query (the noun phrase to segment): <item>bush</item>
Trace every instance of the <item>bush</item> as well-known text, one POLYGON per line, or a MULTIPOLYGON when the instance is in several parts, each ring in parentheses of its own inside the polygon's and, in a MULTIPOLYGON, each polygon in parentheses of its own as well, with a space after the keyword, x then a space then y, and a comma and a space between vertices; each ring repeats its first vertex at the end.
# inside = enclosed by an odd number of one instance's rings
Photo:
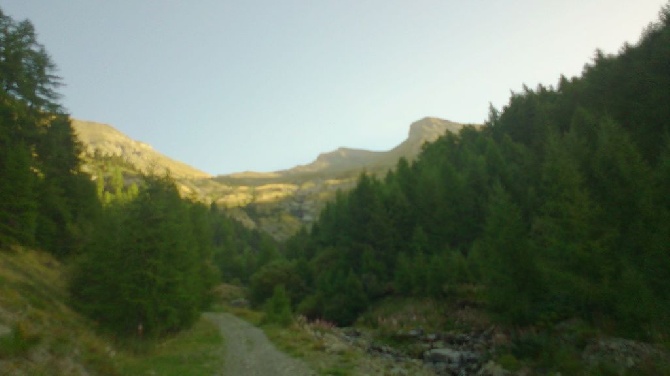
POLYGON ((264 266, 258 271, 251 276, 250 293, 250 300, 253 306, 257 307, 260 306, 272 296, 277 286, 283 285, 288 296, 291 301, 299 301, 304 295, 304 283, 300 278, 298 270, 295 263, 282 260, 277 260, 264 266))
POLYGON ((273 295, 265 304, 265 323, 276 324, 284 327, 289 325, 293 322, 291 308, 291 304, 283 284, 275 287, 273 295))

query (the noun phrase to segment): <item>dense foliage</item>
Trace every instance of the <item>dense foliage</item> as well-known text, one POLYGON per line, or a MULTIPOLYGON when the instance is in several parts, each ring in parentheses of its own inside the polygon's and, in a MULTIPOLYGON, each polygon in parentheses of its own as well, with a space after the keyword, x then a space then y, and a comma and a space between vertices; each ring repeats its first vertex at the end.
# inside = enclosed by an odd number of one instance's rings
POLYGON ((212 287, 221 280, 247 283, 251 274, 277 256, 277 246, 268 236, 246 228, 213 205, 209 207, 181 198, 177 183, 168 176, 141 175, 133 166, 113 158, 96 158, 95 178, 98 195, 104 207, 94 235, 74 264, 70 289, 74 304, 79 310, 97 321, 101 326, 121 335, 139 335, 138 327, 142 326, 142 335, 161 335, 190 326, 199 315, 200 310, 207 308, 212 298, 212 287))
POLYGON ((91 219, 97 215, 99 205, 95 195, 95 189, 88 176, 80 171, 80 146, 76 139, 71 126, 69 117, 59 105, 56 89, 61 85, 59 79, 55 74, 55 67, 45 49, 36 39, 34 28, 29 21, 16 22, 0 10, 0 229, 0 244, 17 243, 40 247, 61 257, 78 252, 91 230, 91 219))
POLYGON ((610 330, 640 337, 667 334, 670 311, 670 194, 670 8, 665 7, 659 23, 649 26, 636 46, 625 45, 616 57, 597 52, 592 64, 586 65, 581 78, 561 78, 557 87, 542 87, 513 94, 508 104, 500 112, 492 108, 489 120, 481 129, 466 128, 458 135, 448 134, 426 147, 414 164, 403 160, 382 180, 363 174, 354 190, 329 203, 310 232, 303 231, 287 243, 287 254, 295 265, 303 265, 305 292, 298 299, 301 312, 346 324, 351 323, 369 302, 389 294, 447 297, 458 284, 470 283, 483 288, 488 310, 501 321, 511 324, 549 324, 569 318, 580 318, 610 330))
POLYGON ((173 182, 169 178, 147 177, 137 196, 129 201, 106 206, 97 234, 77 262, 71 285, 71 292, 75 305, 84 313, 93 318, 100 324, 118 333, 134 334, 140 324, 147 335, 161 334, 189 326, 198 317, 200 309, 207 304, 210 290, 216 279, 216 273, 212 261, 212 248, 207 233, 208 208, 181 200, 173 182))
POLYGON ((74 264, 70 289, 74 304, 79 310, 97 321, 101 326, 121 335, 162 335, 190 326, 211 301, 212 287, 223 277, 228 280, 250 275, 277 253, 276 245, 260 234, 246 229, 214 206, 210 207, 181 198, 176 183, 170 177, 142 176, 135 171, 127 171, 134 179, 126 178, 118 166, 111 165, 106 168, 110 174, 98 174, 96 179, 99 195, 104 204, 101 219, 92 238, 74 264), (126 184, 130 179, 139 183, 126 184))

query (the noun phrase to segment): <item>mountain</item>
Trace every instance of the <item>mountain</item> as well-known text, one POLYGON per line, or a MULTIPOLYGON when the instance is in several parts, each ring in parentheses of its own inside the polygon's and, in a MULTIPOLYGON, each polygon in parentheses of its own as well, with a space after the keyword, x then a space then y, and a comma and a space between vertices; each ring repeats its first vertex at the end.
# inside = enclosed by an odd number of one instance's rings
POLYGON ((120 157, 135 167, 138 171, 147 172, 156 169, 159 173, 168 169, 175 178, 206 178, 210 175, 186 164, 172 159, 153 149, 151 145, 132 139, 109 125, 95 122, 72 119, 72 125, 77 136, 84 146, 86 157, 91 158, 95 156, 120 157))
POLYGON ((412 160, 417 156, 426 142, 433 142, 447 131, 457 133, 465 125, 433 117, 427 117, 411 124, 407 139, 389 151, 373 151, 341 147, 333 151, 323 153, 317 156, 316 160, 308 164, 296 166, 289 169, 266 173, 250 171, 216 176, 215 180, 232 184, 240 183, 280 181, 295 178, 309 178, 315 176, 339 176, 354 173, 356 176, 365 170, 373 173, 378 171, 385 172, 390 168, 394 168, 398 160, 402 157, 412 160))
POLYGON ((446 132, 457 132, 465 126, 462 124, 431 117, 427 117, 411 124, 407 138, 389 151, 372 151, 342 147, 330 152, 320 154, 312 163, 274 172, 255 172, 249 171, 211 177, 205 173, 161 154, 147 144, 133 140, 109 125, 74 120, 73 125, 92 163, 104 156, 115 156, 132 165, 138 170, 147 172, 151 169, 169 170, 176 179, 183 195, 213 203, 230 211, 231 215, 250 227, 263 229, 278 239, 285 239, 303 226, 312 224, 326 203, 334 197, 338 190, 345 191, 354 187, 359 176, 363 171, 380 177, 394 167, 400 158, 415 159, 425 143, 434 141, 446 132))

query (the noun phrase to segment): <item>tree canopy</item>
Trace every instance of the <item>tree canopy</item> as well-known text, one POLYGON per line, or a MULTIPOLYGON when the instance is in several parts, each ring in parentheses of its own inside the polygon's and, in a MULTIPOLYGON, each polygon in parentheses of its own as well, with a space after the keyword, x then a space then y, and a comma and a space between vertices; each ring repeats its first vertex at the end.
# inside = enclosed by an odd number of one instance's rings
POLYGON ((547 323, 577 317, 597 324, 602 321, 617 323, 609 330, 641 338, 668 334, 670 271, 670 207, 668 203, 668 158, 670 147, 670 72, 667 63, 670 59, 670 6, 663 9, 660 20, 646 29, 637 45, 625 45, 617 56, 597 52, 580 77, 561 77, 556 87, 527 88, 513 95, 501 110, 492 108, 490 118, 481 129, 465 128, 458 134, 447 134, 425 147, 415 162, 402 161, 383 178, 362 175, 355 189, 328 204, 310 232, 303 231, 288 242, 290 256, 304 265, 307 289, 297 307, 307 314, 349 324, 374 300, 389 294, 448 297, 455 283, 473 283, 485 289, 486 306, 496 319, 513 325, 547 323), (363 290, 365 299, 339 298, 346 280, 354 291, 363 290), (337 298, 337 310, 331 310, 326 302, 337 298))
POLYGON ((55 66, 45 49, 37 40, 34 28, 28 20, 17 22, 0 10, 0 116, 0 219, 0 242, 34 245, 52 252, 61 257, 78 252, 91 229, 90 224, 99 207, 93 186, 88 175, 81 172, 80 165, 81 147, 74 134, 69 117, 58 101, 60 96, 57 91, 61 84, 59 77, 55 73, 55 66))

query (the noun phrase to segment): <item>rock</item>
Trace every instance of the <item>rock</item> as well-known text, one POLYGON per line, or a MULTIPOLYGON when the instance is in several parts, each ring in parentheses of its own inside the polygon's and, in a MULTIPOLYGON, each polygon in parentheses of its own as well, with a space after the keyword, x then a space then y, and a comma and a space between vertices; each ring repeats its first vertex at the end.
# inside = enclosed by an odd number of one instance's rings
POLYGON ((407 336, 411 337, 418 338, 422 336, 424 332, 423 329, 419 328, 417 328, 410 330, 407 334, 407 336))
POLYGON ((602 363, 610 364, 620 371, 634 367, 642 362, 657 359, 665 358, 668 356, 657 348, 649 344, 634 341, 620 338, 600 338, 593 341, 587 345, 582 353, 582 358, 588 365, 592 367, 602 363))
POLYGON ((474 364, 480 362, 480 358, 479 354, 471 351, 462 351, 461 353, 461 357, 462 363, 470 364, 474 364))
POLYGON ((459 366, 478 363, 480 359, 479 354, 471 351, 461 351, 447 348, 430 349, 424 353, 424 361, 436 363, 438 362, 442 362, 459 366))
POLYGON ((424 361, 435 363, 460 364, 461 362, 461 352, 448 348, 441 348, 437 349, 433 349, 428 351, 424 354, 424 361))
POLYGON ((510 372, 506 370, 501 366, 493 361, 489 361, 482 367, 476 375, 479 376, 506 376, 510 375, 510 372))

